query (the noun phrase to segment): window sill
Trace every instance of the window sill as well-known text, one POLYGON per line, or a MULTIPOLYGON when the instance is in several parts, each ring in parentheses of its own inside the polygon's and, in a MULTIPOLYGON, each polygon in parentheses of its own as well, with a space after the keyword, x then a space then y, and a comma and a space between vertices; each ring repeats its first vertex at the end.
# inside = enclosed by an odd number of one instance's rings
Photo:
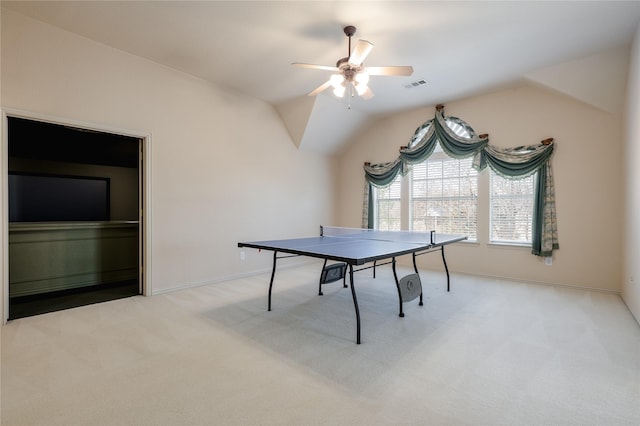
POLYGON ((467 239, 467 240, 460 241, 459 243, 469 245, 480 245, 479 241, 477 240, 471 240, 467 239))
POLYGON ((531 244, 529 243, 518 243, 496 242, 489 242, 486 246, 493 247, 505 248, 526 249, 531 249, 531 244))

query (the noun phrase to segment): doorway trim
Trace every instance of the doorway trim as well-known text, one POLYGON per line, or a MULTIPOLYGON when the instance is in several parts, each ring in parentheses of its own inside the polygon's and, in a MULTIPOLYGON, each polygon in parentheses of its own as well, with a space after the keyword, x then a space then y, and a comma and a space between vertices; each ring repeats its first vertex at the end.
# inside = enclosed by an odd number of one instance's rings
POLYGON ((9 312, 9 255, 8 238, 9 234, 8 205, 8 118, 11 117, 35 120, 60 125, 64 125, 133 137, 141 139, 142 157, 142 164, 138 165, 143 181, 139 183, 142 189, 140 200, 141 208, 139 215, 140 230, 139 241, 141 248, 139 256, 139 272, 141 276, 141 288, 143 297, 153 295, 151 280, 152 263, 151 224, 151 132, 135 131, 99 124, 86 122, 10 108, 2 108, 2 144, 0 152, 0 194, 1 216, 0 250, 2 270, 0 292, 2 303, 0 307, 1 325, 7 324, 9 312))

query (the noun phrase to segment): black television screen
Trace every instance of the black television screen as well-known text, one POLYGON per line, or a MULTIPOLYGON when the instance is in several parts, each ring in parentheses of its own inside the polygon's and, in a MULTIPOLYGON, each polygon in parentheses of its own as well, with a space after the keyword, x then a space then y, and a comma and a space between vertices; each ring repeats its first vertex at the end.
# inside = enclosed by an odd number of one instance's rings
POLYGON ((110 179, 104 178, 35 174, 9 173, 9 222, 16 222, 81 221, 106 221, 110 219, 110 179))

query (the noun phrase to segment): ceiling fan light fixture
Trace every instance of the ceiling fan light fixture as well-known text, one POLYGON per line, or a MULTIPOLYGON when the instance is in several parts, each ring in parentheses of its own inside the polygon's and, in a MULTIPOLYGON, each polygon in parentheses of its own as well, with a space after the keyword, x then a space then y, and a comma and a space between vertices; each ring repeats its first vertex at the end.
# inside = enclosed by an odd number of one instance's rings
POLYGON ((335 86, 333 91, 334 95, 340 98, 341 98, 344 96, 345 90, 346 89, 344 85, 338 85, 336 88, 335 86))
POLYGON ((360 85, 367 85, 369 81, 369 75, 365 69, 363 69, 355 75, 355 81, 360 85))
POLYGON ((356 93, 357 92, 359 96, 362 96, 367 91, 368 87, 366 84, 357 82, 355 84, 356 93))
POLYGON ((342 75, 338 74, 334 74, 330 77, 329 81, 332 87, 333 85, 334 89, 336 89, 344 84, 344 78, 342 75))

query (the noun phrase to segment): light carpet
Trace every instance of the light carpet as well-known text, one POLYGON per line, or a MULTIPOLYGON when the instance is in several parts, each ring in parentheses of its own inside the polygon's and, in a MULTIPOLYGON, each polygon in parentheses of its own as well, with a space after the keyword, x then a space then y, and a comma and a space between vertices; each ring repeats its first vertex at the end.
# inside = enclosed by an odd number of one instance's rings
POLYGON ((362 345, 355 345, 355 315, 350 290, 337 283, 326 286, 322 297, 316 295, 320 264, 277 271, 272 312, 266 312, 268 274, 149 297, 135 297, 12 321, 2 328, 1 425, 522 425, 640 425, 640 328, 618 295, 582 290, 452 274, 452 292, 446 293, 446 278, 442 272, 421 271, 426 298, 422 308, 415 301, 404 304, 405 318, 398 317, 397 293, 390 268, 381 268, 375 281, 368 272, 356 273, 356 287, 362 320, 362 345))

